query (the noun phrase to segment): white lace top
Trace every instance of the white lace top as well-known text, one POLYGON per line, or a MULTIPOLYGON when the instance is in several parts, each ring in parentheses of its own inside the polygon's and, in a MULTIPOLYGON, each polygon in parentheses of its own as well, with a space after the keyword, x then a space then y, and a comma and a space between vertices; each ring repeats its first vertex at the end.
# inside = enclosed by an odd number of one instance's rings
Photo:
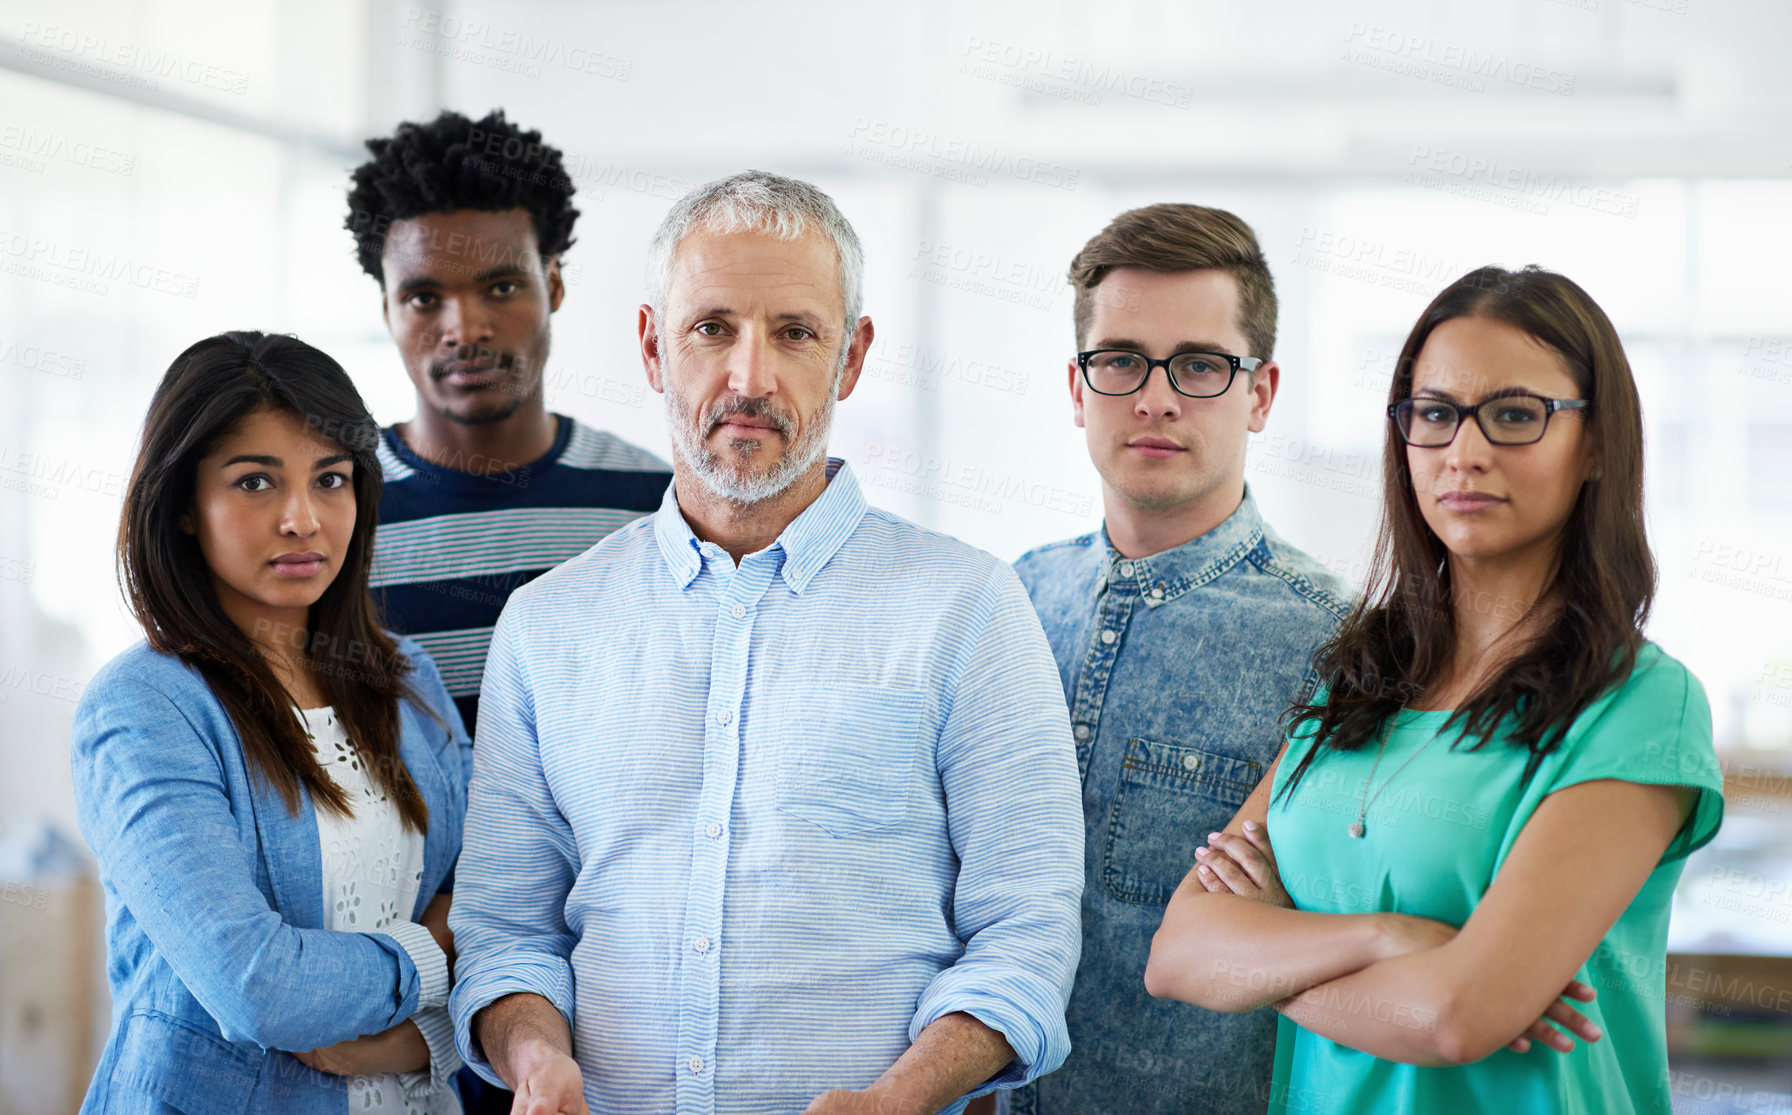
MULTIPOLYGON (((408 921, 416 905, 422 873, 424 834, 404 828, 397 808, 367 774, 360 755, 347 738, 331 707, 298 710, 319 762, 328 776, 347 793, 355 815, 344 818, 319 809, 316 814, 321 850, 325 927, 333 931, 379 932, 395 921, 408 921)), ((394 1115, 461 1115, 449 1067, 447 1073, 424 1071, 348 1078, 349 1111, 353 1113, 390 1113, 394 1115)), ((434 1029, 417 1020, 426 1035, 434 1029)), ((432 1055, 441 1055, 432 1042, 432 1055)))

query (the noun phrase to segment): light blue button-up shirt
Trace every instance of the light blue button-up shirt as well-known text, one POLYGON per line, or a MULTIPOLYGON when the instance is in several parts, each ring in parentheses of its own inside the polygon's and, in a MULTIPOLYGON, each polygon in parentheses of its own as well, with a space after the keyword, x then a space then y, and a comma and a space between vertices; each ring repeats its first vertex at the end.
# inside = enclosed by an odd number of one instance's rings
POLYGON ((1058 672, 1028 597, 1010 567, 981 551, 867 505, 850 468, 831 460, 829 486, 768 548, 740 560, 694 537, 669 489, 660 510, 514 593, 499 622, 484 676, 467 826, 452 917, 458 955, 452 1007, 461 1051, 479 1073, 497 1080, 468 1033, 473 1013, 506 993, 537 992, 567 1015, 593 1112, 797 1113, 822 1091, 871 1085, 932 1020, 963 1010, 1005 1035, 1017 1057, 991 1084, 1012 1087, 1058 1067, 1069 1050, 1063 1015, 1081 947, 1082 829, 1075 752, 1058 672))

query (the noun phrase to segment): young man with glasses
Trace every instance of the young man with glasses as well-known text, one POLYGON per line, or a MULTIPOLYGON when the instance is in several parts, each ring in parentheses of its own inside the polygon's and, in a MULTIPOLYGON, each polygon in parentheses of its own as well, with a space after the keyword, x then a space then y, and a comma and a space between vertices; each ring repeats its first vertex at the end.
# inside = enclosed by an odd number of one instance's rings
POLYGON ((1316 683, 1310 656, 1346 613, 1347 589, 1310 557, 1288 545, 1263 522, 1244 481, 1246 435, 1265 428, 1280 376, 1272 356, 1277 308, 1273 281, 1252 229, 1228 212, 1185 204, 1159 204, 1123 213, 1084 247, 1071 264, 1078 354, 1067 365, 1072 410, 1103 482, 1104 528, 1035 550, 1016 564, 1052 645, 1068 701, 1082 782, 1086 830, 1083 954, 1067 1015, 1073 1051, 1061 1070, 1014 1094, 1008 1110, 1029 1115, 1073 1115, 1126 1108, 1129 1114, 1262 1112, 1267 1103, 1276 1025, 1273 1011, 1230 1016, 1150 997, 1142 980, 1151 941, 1169 897, 1193 865, 1207 833, 1223 829, 1280 750, 1279 715, 1316 683))

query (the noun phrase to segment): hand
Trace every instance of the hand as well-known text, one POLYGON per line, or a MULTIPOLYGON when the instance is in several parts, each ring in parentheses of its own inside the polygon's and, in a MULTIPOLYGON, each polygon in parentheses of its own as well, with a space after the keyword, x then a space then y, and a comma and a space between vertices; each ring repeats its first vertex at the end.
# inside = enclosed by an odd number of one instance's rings
POLYGON ((383 1073, 417 1071, 428 1067, 430 1060, 428 1047, 415 1024, 407 1020, 385 1031, 313 1050, 293 1053, 297 1060, 318 1071, 339 1076, 365 1076, 383 1073))
POLYGON ((448 929, 448 917, 451 906, 451 896, 447 894, 438 894, 431 899, 419 921, 420 925, 429 930, 446 956, 451 974, 456 957, 452 932, 448 929))
POLYGON ((557 1049, 547 1048, 534 1051, 522 1051, 518 1059, 524 1063, 524 1068, 515 1086, 511 1115, 591 1115, 583 1094, 582 1074, 574 1059, 557 1049))
POLYGON ((1209 834, 1208 846, 1197 849, 1196 879, 1211 893, 1230 893, 1270 905, 1291 909, 1296 905, 1283 886, 1266 829, 1257 822, 1248 820, 1244 822, 1244 836, 1222 832, 1209 834))
POLYGON ((1454 939, 1460 929, 1443 922, 1419 916, 1395 913, 1378 914, 1375 953, 1377 961, 1392 959, 1413 953, 1438 948, 1454 939))
MULTIPOLYGON (((1552 1020, 1587 1042, 1599 1040, 1602 1035, 1600 1028, 1561 999, 1590 1002, 1595 996, 1594 989, 1579 981, 1571 981, 1556 1001, 1520 1035, 1507 1044, 1507 1048, 1519 1053, 1527 1053, 1536 1041, 1560 1052, 1570 1052, 1574 1047, 1574 1037, 1549 1024, 1552 1020)), ((1409 915, 1384 914, 1381 922, 1379 959, 1387 959, 1442 946, 1454 938, 1458 930, 1446 923, 1409 915)))
POLYGON ((1563 1053, 1571 1052, 1575 1046, 1574 1035, 1589 1043, 1599 1040, 1602 1036, 1601 1029, 1562 1000, 1569 999, 1581 1002, 1591 1002, 1597 994, 1593 988, 1575 979, 1570 982, 1558 998, 1541 1017, 1506 1047, 1521 1054, 1529 1051, 1534 1041, 1563 1053), (1552 1021, 1567 1029, 1573 1036, 1550 1025, 1552 1021))

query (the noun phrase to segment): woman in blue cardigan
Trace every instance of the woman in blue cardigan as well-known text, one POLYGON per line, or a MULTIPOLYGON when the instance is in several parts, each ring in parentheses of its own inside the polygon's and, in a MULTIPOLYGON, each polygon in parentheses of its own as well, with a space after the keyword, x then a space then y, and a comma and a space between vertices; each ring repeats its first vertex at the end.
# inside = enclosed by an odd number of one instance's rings
POLYGON ((380 487, 376 426, 344 370, 326 355, 291 337, 245 332, 209 337, 178 356, 154 395, 124 506, 117 548, 122 582, 147 639, 108 663, 86 690, 75 720, 72 760, 80 824, 99 861, 105 896, 113 1027, 82 1112, 218 1115, 233 1113, 459 1112, 451 1079, 459 1066, 446 1007, 453 942, 446 927, 452 869, 461 841, 471 744, 433 664, 416 645, 379 628, 367 584, 380 487))

